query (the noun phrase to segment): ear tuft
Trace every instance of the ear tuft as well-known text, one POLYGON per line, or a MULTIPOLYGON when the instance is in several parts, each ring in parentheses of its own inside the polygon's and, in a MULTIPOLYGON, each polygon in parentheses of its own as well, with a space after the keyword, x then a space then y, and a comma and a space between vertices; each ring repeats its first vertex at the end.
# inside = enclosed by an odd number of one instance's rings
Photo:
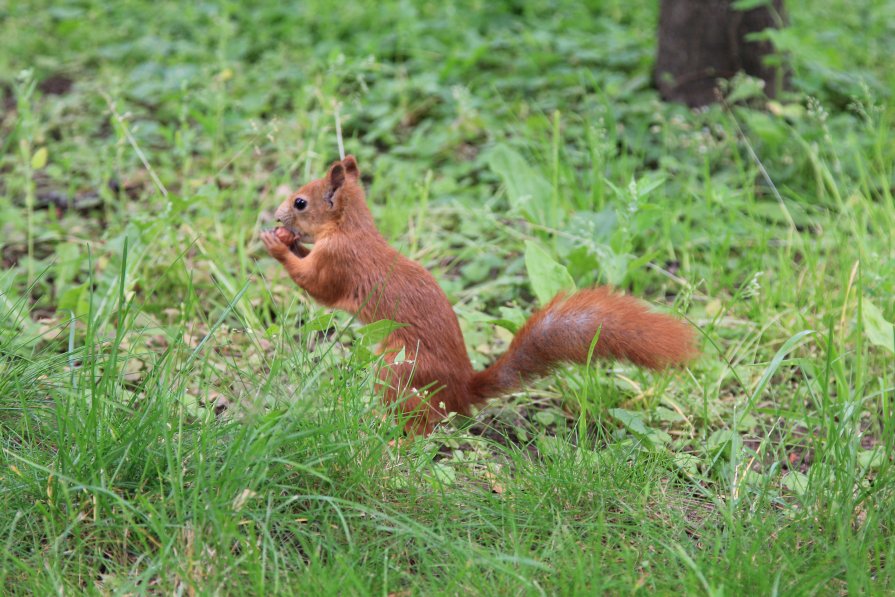
POLYGON ((356 160, 353 155, 348 155, 341 162, 343 166, 348 177, 355 179, 359 179, 360 175, 358 165, 356 160))

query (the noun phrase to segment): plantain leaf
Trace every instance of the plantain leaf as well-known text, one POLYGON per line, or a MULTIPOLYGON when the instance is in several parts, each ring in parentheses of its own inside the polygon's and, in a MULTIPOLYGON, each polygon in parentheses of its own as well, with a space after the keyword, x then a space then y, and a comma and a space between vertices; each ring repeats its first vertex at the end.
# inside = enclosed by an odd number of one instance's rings
POLYGON ((630 411, 625 409, 617 408, 609 409, 609 414, 619 421, 630 433, 639 439, 649 448, 657 448, 665 444, 670 443, 672 439, 669 434, 661 430, 651 428, 645 425, 642 413, 630 411))
POLYGON ((358 332, 362 338, 362 343, 367 346, 371 346, 381 342, 390 335, 393 331, 406 326, 406 324, 384 319, 365 325, 358 329, 358 332))
POLYGON ((543 176, 528 164, 524 157, 507 145, 499 144, 488 153, 487 159, 491 170, 501 178, 505 186, 509 202, 513 209, 522 213, 526 219, 532 222, 543 223, 545 219, 544 206, 546 201, 552 194, 551 186, 543 176))
POLYGON ((576 290, 574 281, 566 268, 552 259, 546 252, 533 242, 526 241, 525 262, 532 289, 540 304, 546 304, 559 292, 565 290, 576 290))
POLYGON ((43 168, 47 163, 48 157, 48 151, 46 147, 42 147, 33 154, 31 161, 31 168, 34 170, 39 170, 43 168))
POLYGON ((797 495, 804 495, 808 488, 808 477, 803 473, 796 471, 792 471, 782 478, 782 485, 797 495))
POLYGON ((877 346, 884 348, 890 352, 895 353, 895 326, 884 318, 881 310, 864 297, 862 305, 864 330, 865 334, 871 343, 877 346))

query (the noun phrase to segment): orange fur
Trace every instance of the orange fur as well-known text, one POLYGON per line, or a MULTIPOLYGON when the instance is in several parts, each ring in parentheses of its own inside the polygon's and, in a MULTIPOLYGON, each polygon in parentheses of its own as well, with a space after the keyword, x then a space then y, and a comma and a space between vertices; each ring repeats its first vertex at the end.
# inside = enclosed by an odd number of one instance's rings
POLYGON ((307 183, 277 209, 276 216, 286 230, 266 231, 260 235, 269 253, 281 262, 293 280, 318 302, 356 314, 363 323, 389 318, 406 325, 391 333, 382 346, 385 363, 380 375, 388 402, 404 396, 403 409, 412 415, 407 429, 427 433, 449 412, 467 412, 471 405, 514 390, 530 379, 542 376, 563 362, 585 363, 595 335, 600 332, 593 357, 623 359, 654 370, 685 363, 697 355, 692 328, 679 320, 651 311, 638 300, 600 288, 583 290, 568 296, 560 295, 532 316, 518 332, 507 352, 483 372, 473 370, 455 313, 443 291, 430 273, 392 248, 377 231, 366 202, 355 157, 349 156, 331 166, 326 177, 307 183), (311 251, 301 242, 315 242, 311 251), (395 360, 403 349, 404 361, 395 360))

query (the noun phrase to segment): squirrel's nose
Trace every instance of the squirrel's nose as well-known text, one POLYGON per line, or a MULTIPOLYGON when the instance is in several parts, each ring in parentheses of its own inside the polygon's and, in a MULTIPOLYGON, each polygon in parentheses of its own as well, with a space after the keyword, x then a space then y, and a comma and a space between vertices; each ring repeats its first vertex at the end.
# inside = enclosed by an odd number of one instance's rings
POLYGON ((288 219, 288 207, 286 210, 282 205, 277 208, 274 214, 274 218, 281 224, 285 224, 288 219))

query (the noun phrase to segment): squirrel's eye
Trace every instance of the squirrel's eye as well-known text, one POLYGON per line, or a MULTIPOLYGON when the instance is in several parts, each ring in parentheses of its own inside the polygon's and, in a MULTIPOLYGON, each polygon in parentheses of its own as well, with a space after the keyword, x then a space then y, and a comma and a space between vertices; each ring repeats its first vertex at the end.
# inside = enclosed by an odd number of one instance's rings
POLYGON ((307 203, 306 199, 300 197, 295 199, 294 204, 295 209, 299 211, 303 211, 307 207, 307 203))

